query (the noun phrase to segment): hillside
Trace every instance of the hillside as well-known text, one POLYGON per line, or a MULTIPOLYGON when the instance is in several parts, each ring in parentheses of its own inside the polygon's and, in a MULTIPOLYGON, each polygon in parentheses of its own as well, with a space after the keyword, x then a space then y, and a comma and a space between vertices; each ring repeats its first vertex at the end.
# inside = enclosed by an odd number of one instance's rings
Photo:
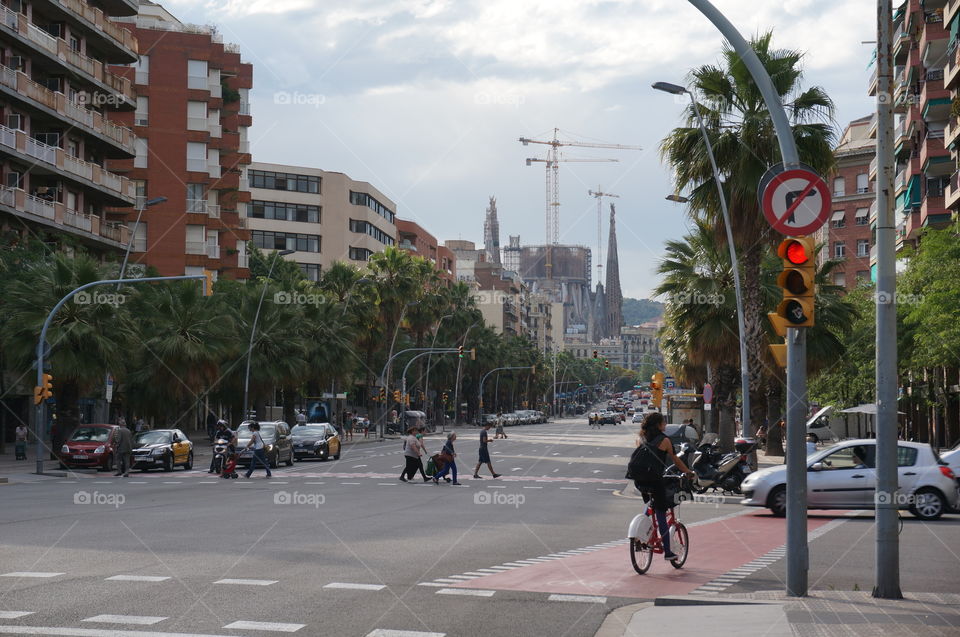
POLYGON ((662 316, 664 307, 662 303, 646 299, 623 298, 622 311, 625 325, 638 325, 647 322, 656 320, 662 316))

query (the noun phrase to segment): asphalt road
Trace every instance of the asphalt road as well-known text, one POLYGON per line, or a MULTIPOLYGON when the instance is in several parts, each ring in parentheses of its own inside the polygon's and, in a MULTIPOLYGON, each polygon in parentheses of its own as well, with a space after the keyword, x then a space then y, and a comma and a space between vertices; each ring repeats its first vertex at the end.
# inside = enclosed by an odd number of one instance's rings
MULTIPOLYGON (((636 426, 626 425, 589 430, 582 417, 544 425, 508 428, 509 439, 491 441, 494 466, 503 478, 473 480, 478 429, 461 428, 457 445, 461 487, 397 481, 404 460, 398 440, 347 447, 340 461, 301 463, 274 471, 274 479, 222 480, 208 475, 202 462, 193 472, 135 474, 128 480, 97 473, 0 487, 0 634, 84 635, 114 637, 189 635, 503 635, 591 636, 613 608, 670 593, 782 589, 783 521, 730 502, 685 503, 680 515, 690 527, 691 551, 687 566, 677 571, 659 559, 645 577, 633 574, 623 537, 640 501, 619 494, 636 426)), ((811 518, 811 579, 821 586, 869 587, 872 562, 871 516, 828 515, 811 518)), ((960 517, 924 524, 908 519, 903 536, 926 572, 904 574, 906 581, 928 591, 932 573, 943 573, 937 586, 960 587, 955 548, 960 546, 960 517)), ((439 451, 441 439, 430 438, 427 449, 439 451)))

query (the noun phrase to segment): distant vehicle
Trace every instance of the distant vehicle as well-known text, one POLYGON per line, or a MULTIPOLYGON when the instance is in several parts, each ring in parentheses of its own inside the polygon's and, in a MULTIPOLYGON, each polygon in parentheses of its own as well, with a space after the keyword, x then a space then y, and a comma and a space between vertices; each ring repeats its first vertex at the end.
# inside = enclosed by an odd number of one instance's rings
POLYGON ((481 424, 490 424, 495 426, 497 422, 497 414, 483 414, 481 418, 481 424))
POLYGON ((293 427, 291 431, 291 440, 294 456, 297 461, 312 458, 323 460, 332 459, 336 460, 340 458, 341 450, 341 444, 339 436, 335 428, 326 423, 310 424, 293 427))
POLYGON ((172 471, 178 464, 188 471, 192 469, 193 463, 193 444, 180 429, 158 429, 145 431, 135 434, 133 445, 133 468, 145 471, 151 468, 160 467, 165 471, 172 471))
POLYGON ((638 411, 633 415, 632 419, 632 423, 642 423, 645 417, 645 416, 644 412, 638 411))
POLYGON ((806 426, 806 430, 807 434, 813 436, 813 442, 827 442, 840 439, 829 427, 829 412, 834 409, 831 405, 822 408, 807 421, 806 426))
MULTIPOLYGON (((294 457, 289 426, 284 421, 275 421, 267 422, 260 422, 260 433, 265 445, 265 452, 270 468, 276 468, 281 462, 285 462, 288 466, 292 466, 294 462, 294 457)), ((237 448, 239 454, 238 463, 243 464, 250 464, 253 456, 252 448, 245 449, 251 438, 250 421, 245 421, 239 427, 236 433, 238 441, 237 448)))

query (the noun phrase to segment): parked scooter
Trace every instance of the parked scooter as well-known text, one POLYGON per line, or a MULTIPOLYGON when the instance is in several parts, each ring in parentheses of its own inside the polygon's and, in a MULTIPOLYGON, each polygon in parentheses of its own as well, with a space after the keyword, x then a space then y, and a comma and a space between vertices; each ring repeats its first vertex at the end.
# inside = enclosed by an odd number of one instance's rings
POLYGON ((217 474, 223 473, 230 454, 230 441, 223 438, 218 438, 215 442, 213 447, 214 455, 212 466, 213 472, 217 474))
POLYGON ((756 441, 751 438, 747 439, 742 438, 735 441, 735 452, 721 454, 714 442, 708 442, 700 445, 690 466, 698 477, 698 493, 702 493, 709 489, 718 490, 723 492, 740 493, 740 486, 745 478, 752 470, 749 463, 749 455, 756 447, 756 441))

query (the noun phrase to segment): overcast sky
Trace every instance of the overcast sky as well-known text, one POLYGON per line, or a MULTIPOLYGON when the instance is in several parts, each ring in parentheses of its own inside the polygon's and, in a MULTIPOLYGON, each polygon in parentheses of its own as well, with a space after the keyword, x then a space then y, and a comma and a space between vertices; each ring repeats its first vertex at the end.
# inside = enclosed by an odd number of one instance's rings
MULTIPOLYGON (((722 37, 686 0, 217 0, 168 0, 164 5, 184 22, 215 25, 228 41, 240 44, 244 59, 254 65, 252 149, 255 160, 319 167, 372 183, 396 202, 399 216, 417 221, 441 241, 460 238, 482 242, 483 217, 489 196, 497 196, 502 244, 511 233, 526 243, 544 242, 545 177, 543 164, 525 165, 525 158, 543 156, 543 146, 521 146, 519 136, 547 139, 557 126, 562 138, 643 146, 643 151, 568 149, 567 158, 619 158, 619 163, 567 163, 560 168, 561 243, 585 244, 597 251, 597 211, 588 190, 600 188, 621 196, 616 200, 621 278, 624 296, 647 297, 656 283, 655 269, 664 241, 685 233, 683 209, 663 199, 671 190, 669 176, 659 160, 657 144, 680 120, 683 103, 649 88, 657 80, 684 83, 690 68, 718 60, 722 37)), ((805 85, 823 85, 837 104, 837 127, 875 108, 866 93, 873 45, 860 42, 875 39, 875 2, 868 0, 715 0, 715 5, 747 36, 773 28, 775 46, 805 51, 805 85)), ((602 232, 606 260, 607 205, 602 232)))

